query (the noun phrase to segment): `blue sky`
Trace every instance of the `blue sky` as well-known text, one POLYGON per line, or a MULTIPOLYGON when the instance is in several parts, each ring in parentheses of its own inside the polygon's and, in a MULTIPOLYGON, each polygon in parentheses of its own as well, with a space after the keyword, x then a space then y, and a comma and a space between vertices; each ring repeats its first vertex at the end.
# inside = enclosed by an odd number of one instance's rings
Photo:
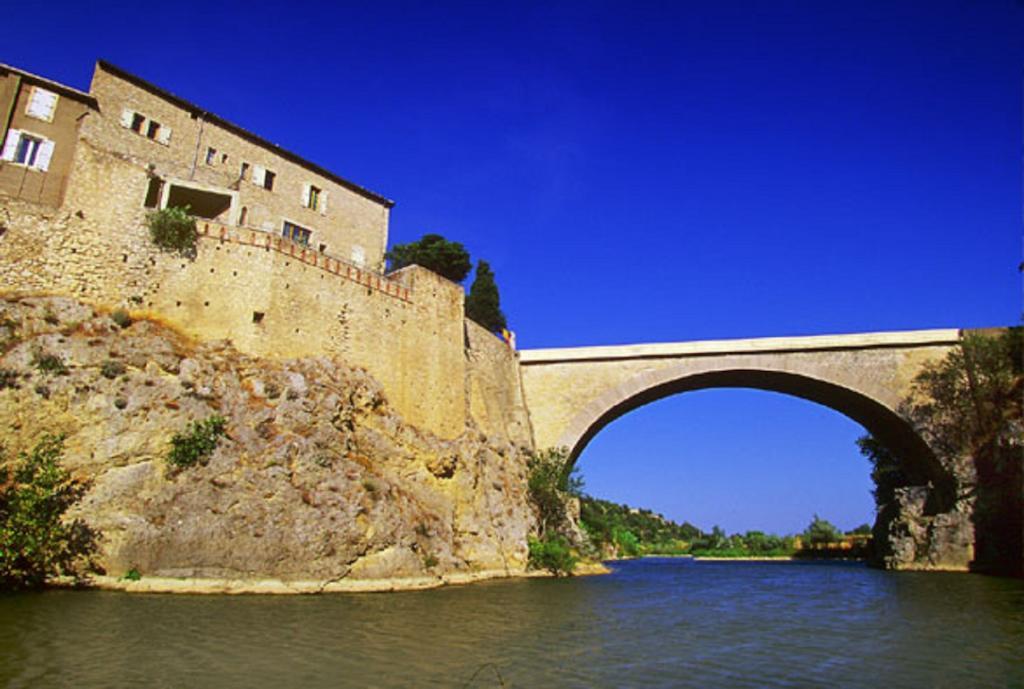
MULTIPOLYGON (((490 260, 521 348, 1009 324, 1020 319, 1022 68, 1024 64, 1024 6, 1014 0, 843 3, 709 2, 409 3, 292 3, 260 7, 247 3, 18 3, 4 9, 6 30, 0 60, 86 89, 94 60, 103 57, 394 200, 392 241, 403 242, 433 231, 464 242, 475 256, 490 260)), ((866 464, 852 446, 860 428, 829 410, 764 392, 706 391, 664 400, 621 419, 599 434, 580 459, 592 493, 647 506, 708 528, 798 531, 815 511, 849 528, 872 517, 866 464)))

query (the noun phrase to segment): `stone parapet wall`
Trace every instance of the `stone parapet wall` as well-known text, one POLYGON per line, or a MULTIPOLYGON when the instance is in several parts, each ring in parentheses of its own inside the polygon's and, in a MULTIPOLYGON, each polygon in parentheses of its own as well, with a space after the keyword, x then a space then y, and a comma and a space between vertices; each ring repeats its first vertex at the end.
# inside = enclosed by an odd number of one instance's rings
POLYGON ((381 382, 392 405, 411 424, 445 438, 457 437, 466 429, 466 368, 462 288, 416 265, 386 276, 363 271, 271 237, 230 228, 203 224, 196 257, 192 260, 156 250, 142 221, 145 210, 110 204, 102 215, 75 206, 89 194, 144 186, 145 170, 122 158, 83 144, 77 184, 61 210, 14 200, 5 201, 0 220, 6 229, 0 239, 0 291, 72 294, 92 304, 150 314, 201 340, 230 339, 242 352, 271 357, 339 355, 352 365, 363 367, 381 382))

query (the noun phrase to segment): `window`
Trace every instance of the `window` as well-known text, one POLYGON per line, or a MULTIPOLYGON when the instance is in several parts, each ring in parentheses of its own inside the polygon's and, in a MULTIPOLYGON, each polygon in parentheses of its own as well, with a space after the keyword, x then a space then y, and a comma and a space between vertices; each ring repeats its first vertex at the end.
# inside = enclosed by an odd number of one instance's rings
POLYGON ((222 153, 221 156, 221 161, 220 159, 221 164, 226 164, 229 158, 227 153, 222 153))
POLYGON ((321 206, 321 201, 323 193, 321 189, 311 184, 307 183, 303 185, 301 200, 302 205, 312 210, 319 210, 321 206))
POLYGON ((245 180, 250 169, 250 165, 246 162, 242 162, 240 169, 240 179, 245 180))
POLYGON ((238 224, 241 226, 245 226, 248 218, 248 211, 247 207, 243 206, 241 210, 238 224))
POLYGON ((212 147, 208 147, 206 155, 205 161, 207 165, 213 165, 215 161, 217 150, 212 147))
POLYGON ((166 127, 142 114, 130 109, 125 108, 122 112, 120 125, 163 145, 169 145, 172 131, 170 127, 166 127))
POLYGON ((273 190, 274 181, 276 177, 275 173, 266 169, 259 165, 254 165, 252 173, 252 183, 268 190, 273 190))
POLYGON ((288 221, 284 221, 282 236, 303 245, 308 245, 312 233, 311 230, 306 229, 288 221))
POLYGON ((0 159, 41 171, 47 171, 54 149, 54 142, 39 136, 34 135, 15 129, 10 129, 0 155, 0 159))
POLYGON ((36 86, 33 86, 30 93, 29 101, 26 108, 26 115, 31 117, 49 122, 53 120, 58 98, 57 94, 36 86))

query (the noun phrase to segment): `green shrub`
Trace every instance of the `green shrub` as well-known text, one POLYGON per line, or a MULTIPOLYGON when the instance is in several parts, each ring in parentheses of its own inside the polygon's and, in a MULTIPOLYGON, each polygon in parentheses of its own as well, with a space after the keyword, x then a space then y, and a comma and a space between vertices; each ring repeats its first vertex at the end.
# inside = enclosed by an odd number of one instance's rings
POLYGON ((37 370, 44 373, 56 375, 67 375, 68 370, 62 359, 58 356, 38 350, 33 354, 33 364, 37 370))
POLYGON ((472 266, 469 254, 461 243, 449 241, 437 234, 427 234, 414 242, 396 245, 384 256, 391 264, 391 270, 397 270, 406 266, 416 264, 428 269, 456 283, 462 282, 471 270, 472 266))
POLYGON ((499 333, 507 327, 506 318, 500 307, 500 298, 494 275, 487 261, 479 260, 477 264, 476 274, 465 302, 465 316, 492 332, 499 333))
POLYGON ((18 375, 16 371, 0 368, 0 390, 7 388, 16 389, 18 386, 18 375))
POLYGON ((550 535, 541 540, 531 537, 528 541, 529 550, 528 567, 535 569, 545 569, 556 576, 571 576, 578 560, 573 554, 566 539, 560 536, 550 535))
POLYGON ((435 567, 439 564, 439 560, 432 554, 429 554, 425 556, 423 561, 425 568, 430 569, 435 567))
POLYGON ((549 534, 565 533, 570 527, 567 506, 568 499, 577 494, 582 485, 581 479, 571 479, 571 472, 568 467, 568 454, 566 448, 551 448, 531 455, 528 459, 528 495, 537 512, 538 520, 538 531, 541 538, 549 534))
POLYGON ((138 569, 135 567, 130 568, 122 578, 127 581, 137 581, 141 580, 142 576, 138 569))
POLYGON ((148 213, 146 220, 150 231, 152 241, 164 251, 175 252, 190 258, 195 256, 198 235, 195 219, 190 215, 187 207, 170 207, 148 213))
POLYGON ((46 435, 29 454, 21 453, 11 473, 7 468, 0 469, 0 590, 40 587, 53 576, 68 575, 79 578, 83 567, 91 566, 91 557, 97 548, 97 534, 82 519, 64 520, 64 513, 81 498, 89 486, 72 480, 68 472, 60 466, 63 444, 63 437, 46 435))
POLYGON ((122 375, 126 372, 126 367, 122 362, 115 360, 106 360, 101 367, 100 372, 105 378, 112 379, 122 375))
POLYGON ((166 459, 174 468, 181 469, 191 467, 198 463, 205 465, 218 445, 220 439, 225 433, 226 420, 218 415, 214 415, 202 421, 195 421, 191 423, 185 432, 175 434, 171 440, 171 449, 166 459))
POLYGON ((117 309, 111 313, 111 319, 122 329, 128 328, 133 322, 128 312, 123 309, 117 309))

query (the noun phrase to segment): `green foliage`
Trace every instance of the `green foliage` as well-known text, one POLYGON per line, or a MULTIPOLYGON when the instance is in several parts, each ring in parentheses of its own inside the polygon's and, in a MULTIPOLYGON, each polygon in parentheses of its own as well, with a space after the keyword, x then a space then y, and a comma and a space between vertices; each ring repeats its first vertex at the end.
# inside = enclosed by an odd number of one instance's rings
POLYGON ((406 244, 395 245, 385 256, 390 263, 392 271, 414 264, 428 269, 456 283, 460 283, 466 278, 472 267, 469 254, 462 244, 446 240, 443 236, 435 234, 426 234, 417 241, 406 244))
POLYGON ((965 335, 960 346, 940 362, 928 366, 915 380, 912 398, 906 411, 915 426, 940 458, 947 463, 966 458, 972 459, 976 470, 975 505, 975 568, 1006 574, 1024 574, 1024 458, 1024 330, 1017 326, 994 336, 974 332, 965 335))
POLYGON ((128 312, 123 309, 117 309, 111 313, 111 319, 122 329, 128 328, 133 322, 128 312))
POLYGON ((872 529, 870 525, 865 523, 856 527, 856 528, 849 532, 850 535, 871 535, 872 529))
POLYGON ((428 569, 435 567, 440 563, 437 557, 431 554, 427 554, 423 559, 424 567, 428 569))
POLYGON ((196 253, 196 246, 198 235, 195 219, 189 214, 189 207, 171 207, 158 210, 149 213, 146 219, 152 240, 156 246, 165 251, 174 252, 186 257, 194 257, 196 253))
POLYGON ((834 525, 815 514, 810 523, 801 536, 805 546, 815 546, 831 544, 840 542, 843 537, 842 532, 834 525))
POLYGON ((468 295, 465 302, 465 316, 492 332, 499 332, 507 327, 506 318, 500 308, 499 294, 494 275, 488 263, 480 259, 477 264, 476 273, 468 295))
POLYGON ((538 533, 543 540, 547 535, 564 534, 570 527, 566 502, 570 496, 568 490, 570 469, 567 450, 563 448, 551 448, 546 450, 534 453, 528 458, 528 495, 537 512, 538 520, 538 533))
POLYGON ((550 534, 541 539, 529 538, 528 543, 529 550, 528 565, 533 569, 545 569, 556 576, 570 576, 573 572, 578 561, 573 553, 567 540, 562 536, 550 534))
POLYGON ((115 360, 107 360, 102 365, 100 371, 101 375, 109 379, 113 379, 124 374, 126 371, 126 367, 122 362, 115 360))
POLYGON ((133 567, 127 571, 122 578, 128 581, 138 581, 142 579, 142 575, 136 567, 133 567))
POLYGON ((640 544, 638 539, 632 532, 624 528, 618 527, 613 530, 612 537, 619 553, 629 557, 634 557, 640 555, 640 544))
POLYGON ((902 462, 874 437, 868 434, 857 439, 856 443, 862 455, 866 457, 872 465, 871 477, 875 487, 872 491, 876 504, 880 510, 893 501, 897 489, 911 484, 910 479, 903 467, 902 462))
POLYGON ((0 390, 8 388, 14 389, 18 388, 18 375, 16 371, 0 368, 0 390))
POLYGON ((580 523, 593 545, 602 551, 613 550, 620 554, 634 555, 653 554, 682 554, 688 551, 689 543, 702 534, 698 528, 688 523, 678 524, 646 509, 637 509, 584 495, 580 503, 580 523), (631 536, 636 542, 635 552, 630 541, 631 536), (629 534, 624 543, 620 535, 625 533, 629 534))
POLYGON ((220 438, 225 434, 226 419, 218 415, 213 415, 202 421, 195 421, 190 424, 186 431, 174 435, 171 440, 171 449, 167 456, 167 461, 174 469, 183 469, 193 466, 198 463, 206 464, 219 443, 220 438))
POLYGON ((97 548, 97 534, 81 519, 69 521, 64 519, 65 512, 80 499, 87 489, 87 485, 73 481, 67 471, 59 465, 63 450, 63 437, 43 436, 31 453, 20 455, 12 471, 6 467, 0 470, 0 590, 38 587, 57 575, 82 576, 81 567, 91 565, 91 557, 97 548))
POLYGON ((67 367, 61 358, 58 356, 44 352, 41 350, 36 350, 33 355, 33 364, 36 369, 44 373, 54 375, 67 375, 68 371, 67 367))

